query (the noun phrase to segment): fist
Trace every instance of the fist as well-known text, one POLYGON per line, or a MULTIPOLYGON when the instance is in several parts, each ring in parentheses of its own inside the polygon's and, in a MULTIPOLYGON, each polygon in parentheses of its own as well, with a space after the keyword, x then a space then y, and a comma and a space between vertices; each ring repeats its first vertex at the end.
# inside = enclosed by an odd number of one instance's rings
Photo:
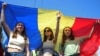
POLYGON ((100 20, 97 20, 96 23, 100 23, 100 20))
POLYGON ((58 16, 56 17, 61 17, 61 14, 59 10, 56 15, 58 16))
POLYGON ((8 5, 6 3, 2 3, 2 8, 4 8, 8 5))

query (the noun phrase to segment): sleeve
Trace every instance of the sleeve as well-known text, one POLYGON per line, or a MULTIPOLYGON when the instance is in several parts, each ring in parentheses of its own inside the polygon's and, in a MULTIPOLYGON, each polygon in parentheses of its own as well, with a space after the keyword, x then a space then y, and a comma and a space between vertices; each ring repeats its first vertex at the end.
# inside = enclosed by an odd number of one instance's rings
POLYGON ((13 32, 10 32, 10 34, 9 38, 12 38, 13 34, 13 32))

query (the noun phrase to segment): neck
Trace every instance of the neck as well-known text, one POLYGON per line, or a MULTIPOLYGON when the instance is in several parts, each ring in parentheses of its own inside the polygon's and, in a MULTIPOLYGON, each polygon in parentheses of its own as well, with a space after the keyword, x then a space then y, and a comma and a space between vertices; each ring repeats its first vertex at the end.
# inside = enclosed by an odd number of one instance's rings
POLYGON ((51 39, 50 38, 50 36, 47 36, 47 40, 51 39))
POLYGON ((66 39, 69 39, 69 36, 66 36, 66 39))
POLYGON ((21 32, 17 32, 17 33, 21 35, 21 32))

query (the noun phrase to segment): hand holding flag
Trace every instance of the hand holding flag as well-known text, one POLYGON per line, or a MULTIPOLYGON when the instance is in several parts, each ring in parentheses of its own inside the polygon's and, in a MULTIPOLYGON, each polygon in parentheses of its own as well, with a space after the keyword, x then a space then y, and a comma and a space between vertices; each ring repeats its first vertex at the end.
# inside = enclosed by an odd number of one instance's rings
POLYGON ((57 19, 60 19, 61 18, 61 14, 59 10, 56 15, 57 15, 57 19))
POLYGON ((2 4, 2 5, 3 10, 7 5, 5 2, 3 3, 2 4))

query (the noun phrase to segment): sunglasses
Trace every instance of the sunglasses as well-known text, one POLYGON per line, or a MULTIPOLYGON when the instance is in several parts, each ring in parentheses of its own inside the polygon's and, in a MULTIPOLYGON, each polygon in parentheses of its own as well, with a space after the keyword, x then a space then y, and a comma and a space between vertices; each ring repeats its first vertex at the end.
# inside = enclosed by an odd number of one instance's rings
POLYGON ((50 32, 50 30, 46 30, 43 32, 50 32))

